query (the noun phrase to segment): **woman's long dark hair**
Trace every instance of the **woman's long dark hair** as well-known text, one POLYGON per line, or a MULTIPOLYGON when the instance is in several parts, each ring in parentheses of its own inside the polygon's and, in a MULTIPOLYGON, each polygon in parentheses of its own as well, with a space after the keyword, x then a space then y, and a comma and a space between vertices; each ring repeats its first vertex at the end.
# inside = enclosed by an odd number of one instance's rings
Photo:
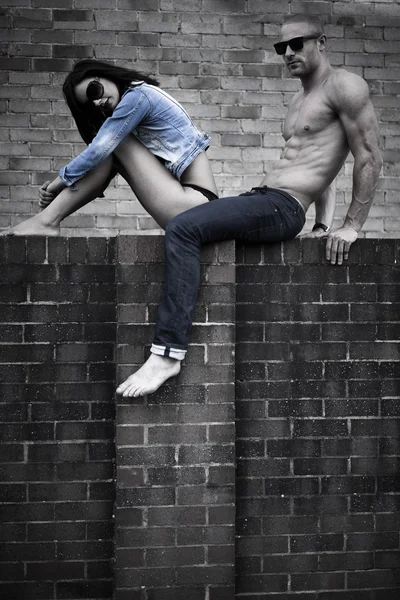
POLYGON ((67 76, 63 85, 63 94, 74 119, 80 134, 85 142, 89 144, 93 139, 107 117, 100 111, 93 110, 91 103, 83 104, 78 103, 75 94, 74 87, 86 78, 95 77, 101 77, 112 81, 117 87, 121 96, 129 88, 132 81, 143 81, 152 85, 159 86, 158 81, 150 76, 141 73, 133 69, 129 69, 93 59, 85 59, 76 63, 73 69, 67 76))

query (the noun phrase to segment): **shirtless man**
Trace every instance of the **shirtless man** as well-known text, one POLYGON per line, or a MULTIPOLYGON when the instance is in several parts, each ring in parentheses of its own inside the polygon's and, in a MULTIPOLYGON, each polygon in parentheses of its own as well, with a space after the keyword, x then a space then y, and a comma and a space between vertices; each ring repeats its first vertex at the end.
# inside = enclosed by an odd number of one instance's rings
POLYGON ((125 397, 136 397, 154 392, 169 378, 179 373, 181 360, 185 357, 191 326, 191 314, 194 307, 200 280, 200 251, 203 244, 233 239, 250 242, 266 243, 294 238, 301 230, 305 221, 305 213, 312 203, 316 202, 316 221, 313 237, 327 236, 326 257, 331 264, 342 264, 366 219, 373 199, 382 163, 378 145, 378 127, 367 84, 359 76, 331 66, 326 55, 326 37, 319 19, 307 16, 291 16, 282 25, 280 42, 274 45, 277 53, 282 56, 291 74, 301 79, 302 88, 294 97, 288 111, 284 126, 285 145, 280 159, 262 181, 261 186, 237 197, 221 198, 186 211, 173 219, 167 226, 165 240, 166 262, 166 278, 162 300, 160 304, 155 337, 149 358, 140 369, 118 387, 117 393, 125 397), (352 200, 342 227, 327 234, 334 213, 334 197, 331 186, 350 150, 354 158, 352 200))

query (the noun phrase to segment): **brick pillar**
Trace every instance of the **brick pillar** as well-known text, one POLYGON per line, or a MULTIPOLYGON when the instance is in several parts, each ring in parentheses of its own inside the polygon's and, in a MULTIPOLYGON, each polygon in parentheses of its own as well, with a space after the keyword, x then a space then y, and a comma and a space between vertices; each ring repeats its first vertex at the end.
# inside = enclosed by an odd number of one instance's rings
MULTIPOLYGON (((166 384, 160 391, 146 398, 119 399, 117 411, 116 600, 129 600, 231 600, 234 593, 234 506, 235 502, 234 447, 234 302, 235 298, 234 243, 208 246, 202 254, 202 286, 196 307, 190 348, 179 378, 166 384)), ((118 255, 119 269, 118 300, 118 382, 137 369, 147 356, 154 331, 154 325, 164 272, 163 236, 145 237, 119 237, 118 255)))
POLYGON ((111 599, 113 592, 113 548, 114 531, 112 518, 114 499, 114 387, 115 293, 114 240, 100 239, 15 238, 0 238, 0 442, 0 524, 1 536, 0 597, 9 600, 29 599, 86 598, 111 599))
POLYGON ((396 599, 399 594, 400 551, 398 531, 400 499, 398 474, 399 448, 399 309, 400 305, 399 248, 395 240, 360 240, 351 248, 349 260, 343 266, 330 266, 324 258, 325 241, 295 240, 288 243, 269 246, 237 247, 237 390, 237 582, 237 599, 270 596, 277 599, 337 600, 396 599))

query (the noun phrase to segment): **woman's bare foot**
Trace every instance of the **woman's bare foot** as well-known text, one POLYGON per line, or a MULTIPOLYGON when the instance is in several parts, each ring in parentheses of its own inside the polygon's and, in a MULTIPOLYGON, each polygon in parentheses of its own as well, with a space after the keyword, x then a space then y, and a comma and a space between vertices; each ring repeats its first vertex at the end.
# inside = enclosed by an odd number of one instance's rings
POLYGON ((60 226, 47 223, 41 217, 43 213, 39 213, 15 226, 3 231, 0 235, 5 236, 41 236, 54 237, 60 235, 60 226))
POLYGON ((124 397, 136 397, 141 396, 155 392, 166 380, 179 374, 181 368, 180 361, 152 353, 148 359, 139 370, 130 376, 118 387, 116 392, 124 397))

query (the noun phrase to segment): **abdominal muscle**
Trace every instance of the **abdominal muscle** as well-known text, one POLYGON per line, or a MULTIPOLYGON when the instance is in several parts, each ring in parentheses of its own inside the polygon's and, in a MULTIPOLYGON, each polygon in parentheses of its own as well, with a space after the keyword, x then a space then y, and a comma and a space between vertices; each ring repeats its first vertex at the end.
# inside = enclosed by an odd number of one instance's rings
MULTIPOLYGON (((279 188, 291 194, 300 200, 305 209, 321 195, 335 178, 343 164, 349 149, 346 136, 339 119, 328 110, 314 111, 314 119, 310 114, 310 110, 305 110, 303 114, 289 114, 288 124, 285 130, 286 142, 280 158, 263 180, 262 185, 279 188)), ((309 108, 313 108, 310 103, 309 108)))
POLYGON ((336 176, 339 169, 326 168, 316 162, 307 160, 307 161, 281 159, 281 160, 275 167, 263 180, 261 185, 282 189, 298 199, 306 210, 309 208, 310 204, 316 200, 325 190, 336 176))

